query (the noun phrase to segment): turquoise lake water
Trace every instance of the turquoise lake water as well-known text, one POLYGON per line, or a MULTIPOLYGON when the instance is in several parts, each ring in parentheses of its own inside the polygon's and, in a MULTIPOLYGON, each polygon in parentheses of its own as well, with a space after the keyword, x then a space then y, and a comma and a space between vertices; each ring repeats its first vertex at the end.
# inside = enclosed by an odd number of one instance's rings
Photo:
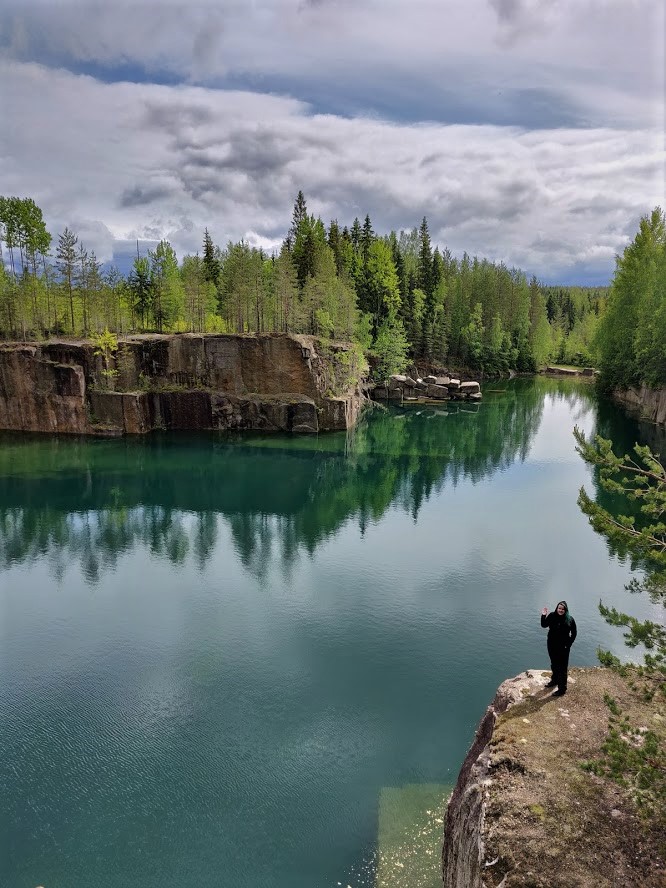
POLYGON ((595 398, 593 388, 566 380, 533 379, 486 384, 483 404, 380 410, 367 413, 354 431, 309 438, 157 434, 137 441, 0 436, 0 885, 10 888, 183 888, 322 888, 375 886, 382 841, 408 846, 419 814, 419 788, 438 832, 437 799, 453 784, 476 726, 500 681, 527 668, 547 666, 545 634, 539 627, 539 611, 565 597, 580 629, 571 664, 594 665, 599 644, 626 658, 620 632, 607 626, 596 611, 599 599, 647 616, 651 602, 623 591, 631 574, 590 527, 575 503, 580 485, 597 492, 593 473, 574 452, 573 425, 614 437, 625 450, 637 439, 660 445, 657 433, 595 398), (381 826, 382 811, 401 810, 400 798, 409 799, 409 814, 381 826))

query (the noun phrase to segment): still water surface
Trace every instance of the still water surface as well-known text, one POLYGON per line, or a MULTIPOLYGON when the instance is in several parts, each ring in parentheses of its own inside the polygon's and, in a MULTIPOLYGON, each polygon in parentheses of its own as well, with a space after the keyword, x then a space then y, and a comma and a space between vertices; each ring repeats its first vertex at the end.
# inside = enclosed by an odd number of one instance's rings
POLYGON ((571 663, 593 665, 599 644, 625 657, 620 634, 604 624, 597 612, 598 599, 647 615, 651 604, 622 590, 630 574, 589 526, 575 504, 580 485, 597 492, 592 472, 575 454, 572 427, 615 437, 624 449, 651 434, 607 404, 597 404, 591 387, 566 381, 538 379, 488 384, 481 406, 373 411, 352 433, 306 438, 155 435, 146 439, 117 441, 0 437, 0 884, 9 888, 173 888, 317 888, 374 886, 382 831, 407 848, 414 823, 381 822, 386 805, 416 813, 420 786, 438 832, 433 800, 453 783, 476 726, 498 683, 524 669, 548 665, 538 611, 565 596, 580 628, 571 663))

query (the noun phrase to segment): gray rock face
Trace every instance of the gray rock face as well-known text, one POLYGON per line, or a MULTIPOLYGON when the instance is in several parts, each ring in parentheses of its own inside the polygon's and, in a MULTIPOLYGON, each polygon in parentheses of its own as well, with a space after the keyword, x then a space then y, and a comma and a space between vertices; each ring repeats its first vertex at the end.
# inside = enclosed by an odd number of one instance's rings
POLYGON ((394 389, 398 387, 405 388, 416 388, 417 384, 417 381, 411 377, 403 374, 395 374, 390 377, 388 386, 390 389, 394 389))
POLYGON ((446 375, 438 377, 431 375, 415 380, 410 376, 402 374, 395 374, 389 378, 386 385, 378 386, 372 392, 374 398, 380 400, 394 400, 398 401, 427 399, 445 400, 449 399, 465 401, 473 400, 477 401, 481 399, 480 385, 477 381, 469 381, 461 384, 460 380, 446 375))
POLYGON ((450 393, 448 387, 434 384, 429 384, 427 387, 427 397, 440 400, 448 400, 450 397, 450 393))
POLYGON ((638 388, 631 388, 624 390, 614 390, 612 397, 629 410, 658 425, 666 426, 666 387, 659 389, 653 389, 645 386, 638 388))
POLYGON ((574 377, 579 375, 579 371, 576 369, 567 368, 555 366, 548 366, 545 371, 547 374, 574 377))
POLYGON ((478 382, 473 381, 469 381, 460 383, 459 387, 459 391, 464 394, 470 395, 480 392, 480 386, 478 382))
POLYGON ((490 753, 488 745, 492 737, 497 718, 510 707, 524 698, 525 693, 534 693, 544 686, 543 672, 534 670, 526 672, 504 682, 498 689, 494 699, 488 708, 477 729, 474 741, 465 759, 447 807, 442 860, 444 888, 482 888, 482 878, 484 859, 483 831, 485 810, 487 801, 490 764, 490 753))

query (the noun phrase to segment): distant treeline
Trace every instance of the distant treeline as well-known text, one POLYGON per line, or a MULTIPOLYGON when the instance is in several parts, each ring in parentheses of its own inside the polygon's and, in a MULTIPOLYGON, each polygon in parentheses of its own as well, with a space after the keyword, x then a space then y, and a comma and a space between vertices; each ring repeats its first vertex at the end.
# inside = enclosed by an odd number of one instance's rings
POLYGON ((143 331, 174 332, 301 332, 339 339, 355 339, 360 346, 377 354, 380 372, 393 371, 411 359, 433 365, 451 363, 490 373, 512 369, 531 371, 551 360, 585 365, 594 362, 593 339, 608 298, 607 288, 544 287, 518 269, 470 256, 453 257, 448 249, 433 248, 426 218, 418 228, 382 235, 375 233, 369 216, 342 227, 336 220, 327 225, 308 213, 304 193, 298 192, 291 224, 279 251, 270 255, 242 241, 219 248, 205 230, 201 252, 178 260, 172 246, 164 240, 143 256, 138 255, 127 278, 114 267, 105 269, 67 227, 53 244, 38 207, 31 198, 0 198, 0 336, 6 339, 39 338, 56 335, 90 335, 107 329, 118 334, 143 331))

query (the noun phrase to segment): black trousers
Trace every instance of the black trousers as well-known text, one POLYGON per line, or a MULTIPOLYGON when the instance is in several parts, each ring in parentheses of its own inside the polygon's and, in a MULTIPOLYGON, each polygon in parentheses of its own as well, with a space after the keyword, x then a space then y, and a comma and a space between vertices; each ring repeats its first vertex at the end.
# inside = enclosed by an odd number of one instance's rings
POLYGON ((551 661, 552 679, 560 690, 566 690, 567 686, 567 679, 569 655, 569 647, 563 647, 554 645, 549 641, 547 644, 549 656, 551 661))

